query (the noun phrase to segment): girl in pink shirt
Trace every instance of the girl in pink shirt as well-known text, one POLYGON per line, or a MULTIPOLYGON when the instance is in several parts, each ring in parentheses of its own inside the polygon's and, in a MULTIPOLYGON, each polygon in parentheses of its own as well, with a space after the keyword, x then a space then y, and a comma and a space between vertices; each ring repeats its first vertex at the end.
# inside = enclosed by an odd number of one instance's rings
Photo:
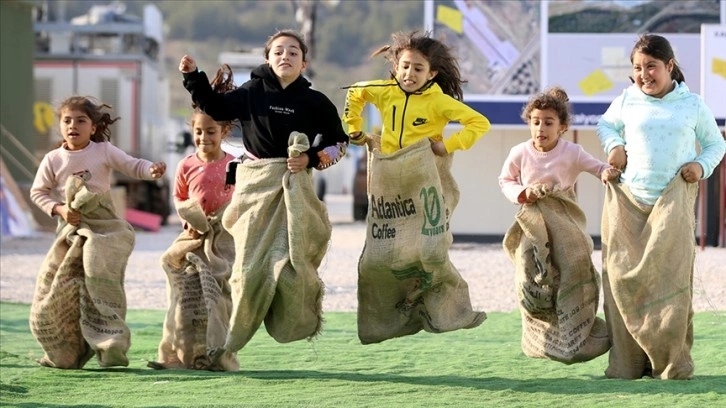
MULTIPOLYGON (((233 237, 222 227, 221 218, 232 197, 234 186, 226 181, 227 166, 235 157, 222 149, 222 143, 232 130, 232 122, 218 122, 195 106, 191 121, 193 140, 196 151, 183 159, 177 167, 174 193, 175 205, 184 229, 179 236, 162 256, 161 263, 167 277, 167 294, 168 310, 165 318, 163 336, 158 348, 158 360, 148 364, 150 368, 161 369, 168 368, 202 369, 216 371, 235 371, 240 368, 235 352, 216 352, 223 346, 227 335, 232 307, 231 290, 229 282, 235 252, 233 237)), ((211 84, 216 91, 223 92, 233 89, 229 67, 224 65, 211 84)))
POLYGON ((40 163, 30 193, 31 201, 50 216, 59 216, 56 240, 48 252, 39 272, 29 320, 31 331, 46 355, 37 361, 45 367, 80 369, 96 354, 100 367, 127 366, 129 362, 126 354, 130 346, 130 330, 125 323, 126 303, 124 288, 125 267, 134 245, 135 235, 133 228, 122 218, 117 215, 110 195, 112 172, 116 170, 130 177, 148 180, 158 179, 165 174, 166 164, 132 157, 110 143, 110 127, 117 119, 104 110, 110 105, 98 103, 89 97, 73 96, 61 103, 59 111, 60 129, 63 140, 59 147, 47 153, 40 163))
MULTIPOLYGON (((197 108, 192 117, 193 141, 196 147, 195 153, 189 155, 180 161, 176 172, 174 192, 174 198, 177 208, 183 202, 189 200, 196 200, 206 216, 219 215, 229 202, 235 187, 226 183, 226 170, 229 162, 234 160, 234 156, 222 150, 221 143, 229 134, 232 126, 231 122, 217 122, 197 108)), ((183 227, 190 235, 198 237, 199 233, 192 228, 184 219, 183 227)))

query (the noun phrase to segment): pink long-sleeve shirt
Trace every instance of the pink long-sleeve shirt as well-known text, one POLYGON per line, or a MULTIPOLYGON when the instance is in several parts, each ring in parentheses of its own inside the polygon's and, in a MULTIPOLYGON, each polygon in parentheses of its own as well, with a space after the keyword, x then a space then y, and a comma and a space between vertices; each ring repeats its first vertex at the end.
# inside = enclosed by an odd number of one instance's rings
POLYGON ((611 166, 595 158, 584 150, 581 146, 563 139, 560 139, 555 147, 548 152, 540 152, 535 149, 531 140, 519 144, 513 147, 505 161, 498 179, 500 187, 507 199, 516 204, 523 204, 520 196, 527 187, 534 185, 544 184, 553 189, 565 190, 574 186, 579 174, 584 171, 599 177, 604 170, 611 166))
POLYGON ((116 170, 126 175, 138 179, 153 180, 151 173, 152 161, 136 158, 129 155, 109 142, 96 143, 92 141, 83 150, 69 151, 62 146, 47 153, 42 160, 40 164, 30 191, 30 198, 43 212, 50 215, 54 205, 65 203, 65 184, 67 179, 73 175, 84 175, 88 189, 95 193, 104 193, 110 190, 113 170, 116 170))

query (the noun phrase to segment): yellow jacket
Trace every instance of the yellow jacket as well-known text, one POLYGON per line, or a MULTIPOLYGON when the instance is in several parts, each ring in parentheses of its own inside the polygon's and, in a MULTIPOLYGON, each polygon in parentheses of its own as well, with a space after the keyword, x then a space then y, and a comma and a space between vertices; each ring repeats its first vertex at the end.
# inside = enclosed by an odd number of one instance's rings
POLYGON ((388 154, 415 143, 424 138, 430 138, 436 141, 443 140, 443 129, 451 121, 457 121, 464 127, 444 141, 447 152, 469 149, 482 136, 489 131, 491 125, 487 118, 465 104, 442 92, 438 84, 434 83, 417 92, 407 93, 401 89, 395 79, 358 82, 348 88, 343 120, 348 126, 348 134, 362 131, 362 119, 361 114, 366 103, 372 103, 381 113, 383 125, 381 132, 381 152, 388 154))

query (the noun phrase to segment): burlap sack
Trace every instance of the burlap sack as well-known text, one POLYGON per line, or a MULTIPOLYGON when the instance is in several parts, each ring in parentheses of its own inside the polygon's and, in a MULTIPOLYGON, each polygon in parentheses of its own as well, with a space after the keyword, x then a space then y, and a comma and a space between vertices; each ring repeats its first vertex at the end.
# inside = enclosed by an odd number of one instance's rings
POLYGON ((514 223, 507 232, 502 245, 516 267, 515 284, 522 321, 522 332, 521 347, 526 356, 538 358, 547 358, 567 364, 587 361, 606 353, 610 347, 605 321, 596 316, 599 299, 599 277, 591 259, 593 244, 591 237, 586 233, 586 217, 578 205, 573 190, 553 192, 542 186, 535 188, 540 198, 534 203, 523 205, 517 214, 514 223))
MULTIPOLYGON (((314 190, 310 169, 293 174, 288 171, 285 159, 262 159, 244 162, 237 167, 235 193, 223 217, 223 225, 234 238, 236 253, 231 280, 233 307, 229 332, 224 348, 233 353, 245 346, 264 320, 267 332, 278 342, 289 342, 317 336, 322 324, 322 301, 324 287, 317 270, 327 250, 332 230, 325 204, 318 199, 314 190)), ((306 136, 293 132, 292 153, 305 151, 309 146, 306 136)))
POLYGON ((652 374, 653 378, 672 379, 687 379, 693 376, 694 365, 690 352, 693 342, 692 307, 693 271, 695 256, 695 223, 694 208, 698 187, 696 183, 686 183, 679 174, 666 188, 653 207, 638 203, 625 185, 610 183, 607 189, 602 221, 603 282, 605 314, 612 345, 609 357, 609 365, 605 373, 608 377, 633 379, 652 374))
POLYGON ((221 352, 213 362, 211 356, 217 355, 217 349, 224 347, 232 308, 231 291, 229 283, 234 257, 234 243, 231 235, 223 229, 221 222, 222 209, 214 216, 206 216, 196 200, 188 200, 177 204, 177 211, 181 219, 196 231, 205 233, 195 240, 184 230, 161 257, 161 264, 167 276, 167 298, 168 308, 164 323, 163 335, 158 350, 158 361, 148 363, 151 368, 173 368, 202 369, 216 371, 236 371, 240 367, 235 353, 221 352))
POLYGON ((126 354, 130 346, 130 332, 125 322, 127 308, 124 286, 125 269, 135 241, 134 231, 128 223, 116 215, 110 193, 98 194, 89 191, 80 177, 70 177, 66 184, 66 202, 82 214, 80 226, 75 227, 59 219, 56 239, 50 249, 40 269, 30 313, 29 323, 32 333, 45 352, 45 356, 38 361, 42 365, 59 368, 81 368, 96 352, 100 367, 128 366, 126 354))
POLYGON ((363 345, 424 331, 438 333, 479 326, 486 318, 486 313, 472 310, 468 286, 450 260, 448 252, 453 241, 449 225, 450 218, 459 200, 459 191, 450 170, 453 156, 439 157, 433 154, 428 139, 386 156, 375 149, 369 153, 369 207, 365 246, 359 261, 358 294, 358 336, 363 345))

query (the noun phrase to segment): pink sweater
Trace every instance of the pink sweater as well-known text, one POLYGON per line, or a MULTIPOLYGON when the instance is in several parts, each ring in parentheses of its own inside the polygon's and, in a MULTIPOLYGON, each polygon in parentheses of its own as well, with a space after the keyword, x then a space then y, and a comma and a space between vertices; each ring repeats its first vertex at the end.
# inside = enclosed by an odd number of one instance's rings
POLYGON ((138 179, 153 180, 150 169, 153 163, 143 159, 139 159, 131 156, 109 142, 97 143, 91 141, 89 145, 82 150, 70 151, 62 147, 53 150, 46 154, 40 164, 30 191, 30 199, 44 212, 50 215, 54 205, 65 203, 65 184, 68 178, 73 175, 85 175, 86 184, 91 192, 104 193, 110 190, 113 170, 116 170, 130 177, 138 179))
POLYGON ((226 164, 235 158, 230 154, 226 153, 224 159, 209 163, 201 161, 195 154, 188 155, 179 163, 176 174, 174 196, 176 201, 185 201, 194 197, 208 216, 216 213, 218 209, 231 200, 234 188, 225 184, 226 164))
POLYGON ((579 174, 584 171, 599 177, 603 170, 611 166, 598 160, 588 153, 579 145, 560 138, 554 149, 548 152, 540 152, 535 149, 531 140, 519 144, 513 147, 505 161, 498 179, 500 187, 507 199, 516 204, 522 203, 519 199, 521 193, 529 186, 540 184, 544 184, 554 189, 565 190, 573 187, 579 174))

